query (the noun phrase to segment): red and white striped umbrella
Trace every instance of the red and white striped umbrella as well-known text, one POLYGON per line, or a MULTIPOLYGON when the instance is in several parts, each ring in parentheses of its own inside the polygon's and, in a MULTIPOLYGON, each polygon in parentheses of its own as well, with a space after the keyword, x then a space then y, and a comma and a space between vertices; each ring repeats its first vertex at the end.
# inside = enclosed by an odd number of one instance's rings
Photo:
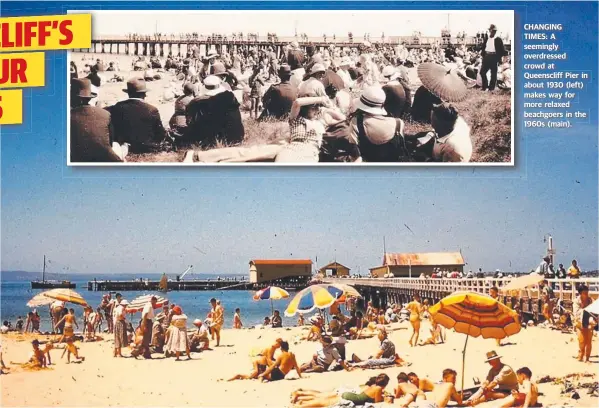
POLYGON ((169 301, 165 298, 158 295, 147 294, 149 295, 143 295, 132 300, 126 309, 127 313, 135 313, 143 311, 144 307, 151 302, 151 298, 154 296, 157 300, 155 307, 155 309, 161 308, 165 305, 168 305, 169 301))

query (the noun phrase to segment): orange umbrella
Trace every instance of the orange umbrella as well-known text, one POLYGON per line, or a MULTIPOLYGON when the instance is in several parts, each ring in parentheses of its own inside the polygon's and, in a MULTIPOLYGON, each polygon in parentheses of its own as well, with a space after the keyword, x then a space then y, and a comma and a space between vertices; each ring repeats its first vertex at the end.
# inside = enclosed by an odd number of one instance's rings
POLYGON ((490 296, 473 292, 456 292, 444 298, 428 309, 434 321, 449 329, 453 329, 459 333, 466 334, 466 339, 463 351, 462 382, 462 392, 464 387, 465 358, 467 342, 469 337, 478 337, 500 339, 513 335, 519 332, 521 328, 518 313, 490 296))

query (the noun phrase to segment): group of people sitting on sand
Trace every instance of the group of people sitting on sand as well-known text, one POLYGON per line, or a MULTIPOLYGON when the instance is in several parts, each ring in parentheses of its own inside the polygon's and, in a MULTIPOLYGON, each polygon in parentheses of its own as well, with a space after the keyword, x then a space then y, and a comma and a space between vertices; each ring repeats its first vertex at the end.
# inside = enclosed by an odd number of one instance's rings
MULTIPOLYGON (((125 91, 129 98, 106 108, 104 112, 94 104, 101 90, 96 71, 83 78, 73 75, 71 81, 71 161, 122 161, 128 153, 144 153, 161 151, 172 146, 199 145, 206 150, 221 145, 238 147, 216 152, 209 156, 198 156, 198 160, 228 161, 233 154, 247 161, 303 162, 340 161, 394 162, 404 160, 451 161, 469 162, 473 152, 469 126, 449 99, 422 86, 413 92, 407 70, 420 63, 431 62, 462 67, 471 51, 445 53, 442 49, 423 58, 402 54, 406 48, 370 44, 367 40, 357 49, 347 51, 333 45, 320 50, 311 45, 303 47, 293 40, 280 54, 271 49, 242 47, 219 54, 214 48, 200 56, 198 47, 189 50, 186 58, 170 55, 160 64, 182 74, 180 88, 165 100, 174 102, 175 112, 169 121, 170 129, 166 129, 156 107, 142 103, 149 91, 145 81, 154 80, 156 76, 147 72, 128 81, 125 91), (246 137, 240 109, 247 105, 251 117, 261 121, 289 121, 289 136, 278 149, 261 146, 250 148, 240 146, 246 137), (431 131, 405 136, 403 120, 409 117, 428 125, 431 131)), ((471 73, 463 69, 462 79, 473 82, 471 73)), ((100 69, 97 62, 92 71, 100 69)))
POLYGON ((354 389, 341 388, 330 392, 314 390, 298 389, 291 394, 291 402, 296 406, 315 408, 337 406, 359 406, 383 402, 392 403, 401 407, 445 408, 451 400, 459 406, 475 406, 484 402, 495 401, 497 407, 539 407, 537 386, 531 381, 532 373, 529 368, 523 367, 515 372, 508 366, 502 363, 499 356, 494 352, 488 352, 486 361, 492 366, 486 379, 476 391, 470 390, 459 391, 456 387, 457 372, 450 368, 443 370, 440 381, 434 381, 428 378, 422 378, 413 372, 409 373, 401 372, 397 375, 397 387, 391 392, 385 390, 391 381, 387 374, 380 374, 376 377, 372 377, 363 385, 354 389))

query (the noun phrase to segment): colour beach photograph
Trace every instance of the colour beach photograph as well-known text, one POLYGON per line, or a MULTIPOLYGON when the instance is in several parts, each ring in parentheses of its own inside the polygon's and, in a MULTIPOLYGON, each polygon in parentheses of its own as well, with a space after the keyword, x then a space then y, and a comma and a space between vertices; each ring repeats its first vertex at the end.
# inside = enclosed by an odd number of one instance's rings
POLYGON ((513 165, 514 149, 513 135, 512 44, 514 37, 514 11, 332 11, 102 11, 92 11, 92 48, 69 51, 69 165, 123 164, 136 165, 176 164, 363 165, 513 165))

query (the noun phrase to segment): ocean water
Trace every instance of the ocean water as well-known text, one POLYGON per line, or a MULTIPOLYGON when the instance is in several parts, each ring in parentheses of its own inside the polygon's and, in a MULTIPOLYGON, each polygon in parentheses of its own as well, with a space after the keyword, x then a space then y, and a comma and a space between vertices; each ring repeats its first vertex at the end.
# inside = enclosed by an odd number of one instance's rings
MULTIPOLYGON (((245 327, 249 327, 262 323, 265 316, 271 316, 271 306, 270 301, 256 301, 252 299, 254 292, 250 291, 171 291, 165 295, 169 301, 182 307, 190 322, 197 318, 204 320, 211 307, 208 301, 213 297, 219 299, 225 310, 225 328, 232 328, 234 310, 240 307, 242 321, 245 327)), ((25 305, 34 296, 43 290, 32 290, 29 281, 3 281, 0 285, 0 321, 9 320, 14 326, 18 316, 23 316, 24 322, 28 312, 33 310, 25 305)), ((87 291, 87 280, 71 279, 77 286, 76 290, 94 309, 100 304, 103 292, 87 291)), ((284 311, 295 293, 291 291, 290 298, 272 302, 275 310, 279 310, 283 319, 284 326, 296 325, 297 317, 290 318, 284 317, 284 311)), ((51 331, 51 323, 48 306, 36 308, 41 317, 41 331, 51 331)), ((123 298, 130 301, 139 296, 150 293, 151 292, 122 291, 123 298)), ((78 318, 80 324, 83 312, 82 306, 72 305, 78 318)), ((130 320, 134 322, 141 317, 139 313, 130 320)), ((110 278, 117 281, 119 277, 114 276, 110 278)))

